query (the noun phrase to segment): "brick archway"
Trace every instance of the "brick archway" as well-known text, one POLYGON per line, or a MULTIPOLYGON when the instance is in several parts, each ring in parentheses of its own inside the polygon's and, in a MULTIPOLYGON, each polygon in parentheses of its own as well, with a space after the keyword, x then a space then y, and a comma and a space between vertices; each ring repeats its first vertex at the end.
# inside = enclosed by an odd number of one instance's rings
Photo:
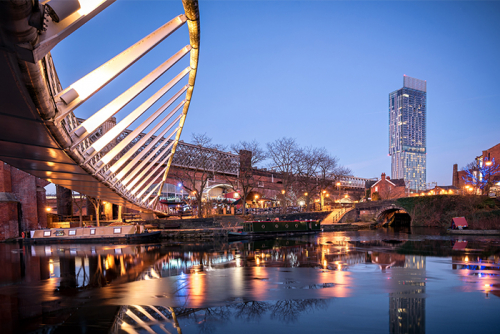
POLYGON ((392 224, 393 221, 398 225, 405 225, 407 224, 411 226, 413 219, 410 213, 408 213, 406 209, 402 207, 395 204, 391 204, 382 207, 378 209, 375 215, 376 219, 380 222, 392 224))

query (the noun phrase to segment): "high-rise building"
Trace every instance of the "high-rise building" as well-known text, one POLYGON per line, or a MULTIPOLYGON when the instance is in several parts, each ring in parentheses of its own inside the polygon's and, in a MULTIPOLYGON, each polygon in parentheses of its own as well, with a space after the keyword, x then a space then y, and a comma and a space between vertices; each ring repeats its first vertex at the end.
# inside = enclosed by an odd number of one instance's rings
POLYGON ((426 81, 409 77, 405 75, 402 88, 389 94, 389 154, 391 157, 391 178, 396 179, 404 179, 406 186, 415 191, 425 190, 426 186, 426 81))

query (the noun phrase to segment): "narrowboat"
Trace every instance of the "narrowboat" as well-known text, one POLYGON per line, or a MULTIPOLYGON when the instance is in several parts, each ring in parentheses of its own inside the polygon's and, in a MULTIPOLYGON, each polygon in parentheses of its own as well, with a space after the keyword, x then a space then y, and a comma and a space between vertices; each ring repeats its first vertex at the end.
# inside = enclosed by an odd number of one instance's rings
POLYGON ((151 232, 147 232, 142 225, 126 225, 124 226, 110 226, 96 227, 74 228, 55 228, 29 231, 23 240, 26 243, 92 243, 115 242, 144 242, 156 240, 161 237, 161 231, 151 232))
POLYGON ((316 233, 321 231, 321 226, 320 221, 251 221, 242 223, 243 229, 237 232, 228 232, 228 238, 251 238, 257 236, 286 235, 289 234, 307 234, 316 233))

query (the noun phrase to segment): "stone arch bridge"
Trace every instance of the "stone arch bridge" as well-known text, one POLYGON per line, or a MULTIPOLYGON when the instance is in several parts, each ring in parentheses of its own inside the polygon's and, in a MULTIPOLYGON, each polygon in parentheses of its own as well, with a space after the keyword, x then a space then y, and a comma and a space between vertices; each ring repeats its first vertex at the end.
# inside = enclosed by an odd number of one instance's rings
POLYGON ((414 221, 410 211, 395 199, 394 200, 374 201, 359 203, 355 204, 354 208, 346 213, 338 222, 357 221, 364 219, 375 219, 379 222, 392 224, 397 218, 397 223, 411 224, 414 221))

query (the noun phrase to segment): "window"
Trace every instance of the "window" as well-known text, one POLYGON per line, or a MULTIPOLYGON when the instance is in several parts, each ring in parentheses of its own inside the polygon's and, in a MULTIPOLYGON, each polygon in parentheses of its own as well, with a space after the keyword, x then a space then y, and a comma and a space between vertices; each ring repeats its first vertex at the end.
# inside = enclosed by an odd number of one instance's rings
POLYGON ((121 232, 121 228, 114 228, 113 231, 114 234, 120 234, 121 232))
POLYGON ((51 231, 44 231, 43 234, 44 237, 50 237, 51 235, 51 231))
POLYGON ((76 235, 76 230, 69 230, 68 235, 72 236, 76 235))
POLYGON ((95 235, 96 233, 96 229, 91 229, 90 232, 91 235, 95 235))

